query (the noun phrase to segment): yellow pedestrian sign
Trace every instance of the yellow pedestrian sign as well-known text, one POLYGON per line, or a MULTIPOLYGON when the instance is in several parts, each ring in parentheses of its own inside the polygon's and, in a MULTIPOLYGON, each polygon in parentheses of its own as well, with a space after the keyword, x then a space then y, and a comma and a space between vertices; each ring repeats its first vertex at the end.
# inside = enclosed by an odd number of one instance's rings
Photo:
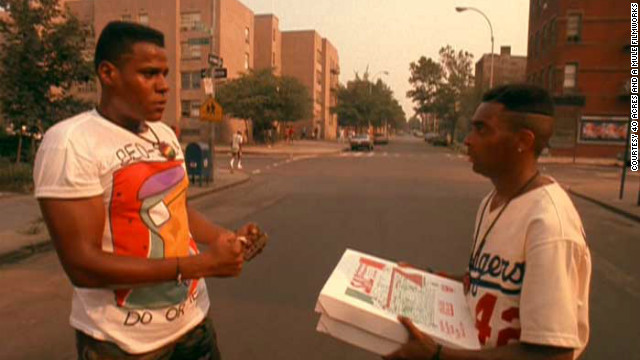
POLYGON ((214 98, 208 98, 203 103, 200 108, 200 120, 210 122, 221 122, 223 119, 223 110, 220 104, 217 103, 214 98))

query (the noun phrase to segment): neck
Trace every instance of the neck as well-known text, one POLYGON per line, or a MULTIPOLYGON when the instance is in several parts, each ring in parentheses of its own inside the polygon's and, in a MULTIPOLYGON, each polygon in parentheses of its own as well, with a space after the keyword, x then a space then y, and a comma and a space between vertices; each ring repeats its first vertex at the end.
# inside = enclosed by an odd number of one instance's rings
POLYGON ((140 133, 142 130, 144 122, 134 119, 123 114, 122 112, 118 111, 117 101, 113 101, 110 97, 103 95, 99 104, 96 109, 100 115, 109 121, 130 131, 136 134, 140 133))
POLYGON ((496 190, 496 193, 499 197, 507 199, 516 196, 518 191, 529 181, 535 176, 538 171, 537 165, 535 162, 527 166, 515 167, 512 168, 508 171, 501 175, 491 179, 492 182, 496 190))

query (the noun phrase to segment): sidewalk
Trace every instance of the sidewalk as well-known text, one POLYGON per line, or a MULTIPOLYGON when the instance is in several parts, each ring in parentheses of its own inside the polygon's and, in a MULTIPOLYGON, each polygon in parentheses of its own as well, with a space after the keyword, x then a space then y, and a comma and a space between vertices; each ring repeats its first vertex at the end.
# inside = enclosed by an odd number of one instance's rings
POLYGON ((619 198, 621 173, 621 167, 590 165, 577 165, 571 164, 543 162, 540 169, 551 175, 565 187, 569 193, 594 203, 629 219, 640 222, 640 207, 637 203, 640 189, 640 173, 627 170, 624 192, 622 199, 619 198))
MULTIPOLYGON (((348 148, 349 144, 345 142, 314 140, 295 140, 291 143, 287 143, 283 141, 278 142, 270 146, 253 144, 243 145, 242 150, 243 154, 262 155, 288 155, 292 156, 315 155, 327 155, 341 152, 348 148)), ((230 153, 230 146, 221 144, 217 144, 215 149, 217 153, 225 154, 230 153)))
MULTIPOLYGON (((1 193, 0 198, 0 206, 3 210, 3 215, 0 219, 0 264, 23 258, 37 252, 52 248, 49 235, 43 222, 37 201, 32 195, 20 195, 1 193)), ((226 168, 216 168, 214 183, 200 187, 196 182, 191 185, 187 193, 187 198, 191 200, 241 184, 250 180, 250 176, 242 171, 236 171, 232 173, 226 168)))
MULTIPOLYGON (((632 172, 628 169, 626 177, 623 199, 619 199, 621 172, 622 174, 622 162, 616 159, 604 158, 581 158, 550 156, 543 156, 538 159, 539 166, 542 171, 552 176, 563 185, 568 192, 576 196, 589 201, 636 222, 640 222, 640 207, 637 203, 640 189, 640 172, 632 172)), ((467 153, 463 146, 452 146, 452 151, 459 153, 467 153)))

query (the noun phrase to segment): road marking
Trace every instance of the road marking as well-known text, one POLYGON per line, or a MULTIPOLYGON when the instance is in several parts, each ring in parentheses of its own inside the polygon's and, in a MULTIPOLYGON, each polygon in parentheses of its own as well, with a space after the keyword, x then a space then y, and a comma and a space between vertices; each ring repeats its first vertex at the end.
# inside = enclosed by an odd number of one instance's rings
POLYGON ((252 173, 253 174, 260 174, 261 172, 261 170, 259 169, 255 169, 257 170, 253 170, 252 173))

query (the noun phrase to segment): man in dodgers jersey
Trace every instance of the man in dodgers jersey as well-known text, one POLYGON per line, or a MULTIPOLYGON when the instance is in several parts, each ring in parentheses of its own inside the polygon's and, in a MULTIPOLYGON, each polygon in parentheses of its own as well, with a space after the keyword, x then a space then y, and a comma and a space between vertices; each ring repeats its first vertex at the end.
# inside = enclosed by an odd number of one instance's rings
MULTIPOLYGON (((163 33, 142 25, 123 22, 111 22, 103 29, 96 47, 95 67, 102 89, 101 100, 97 108, 56 124, 46 134, 37 155, 34 172, 35 192, 62 265, 74 286, 70 323, 75 328, 78 357, 82 359, 109 359, 122 358, 161 359, 180 358, 219 359, 213 326, 208 318, 209 300, 203 277, 239 276, 243 265, 243 248, 236 233, 213 224, 187 205, 186 196, 188 185, 183 154, 173 131, 161 121, 169 89, 167 83, 168 65, 163 33), (208 244, 208 250, 199 253, 196 243, 208 244)), ((246 225, 238 234, 246 235, 246 225)))
POLYGON ((570 198, 554 179, 540 174, 537 165, 537 158, 548 143, 553 131, 553 104, 546 90, 530 85, 513 84, 494 88, 485 94, 472 119, 472 130, 465 140, 474 171, 490 179, 495 189, 483 199, 478 212, 467 274, 455 278, 464 282, 467 302, 475 321, 482 350, 474 351, 446 348, 436 343, 427 335, 419 331, 411 321, 405 318, 399 318, 411 334, 409 342, 386 359, 577 359, 587 345, 589 334, 588 308, 591 261, 581 220, 570 198))

